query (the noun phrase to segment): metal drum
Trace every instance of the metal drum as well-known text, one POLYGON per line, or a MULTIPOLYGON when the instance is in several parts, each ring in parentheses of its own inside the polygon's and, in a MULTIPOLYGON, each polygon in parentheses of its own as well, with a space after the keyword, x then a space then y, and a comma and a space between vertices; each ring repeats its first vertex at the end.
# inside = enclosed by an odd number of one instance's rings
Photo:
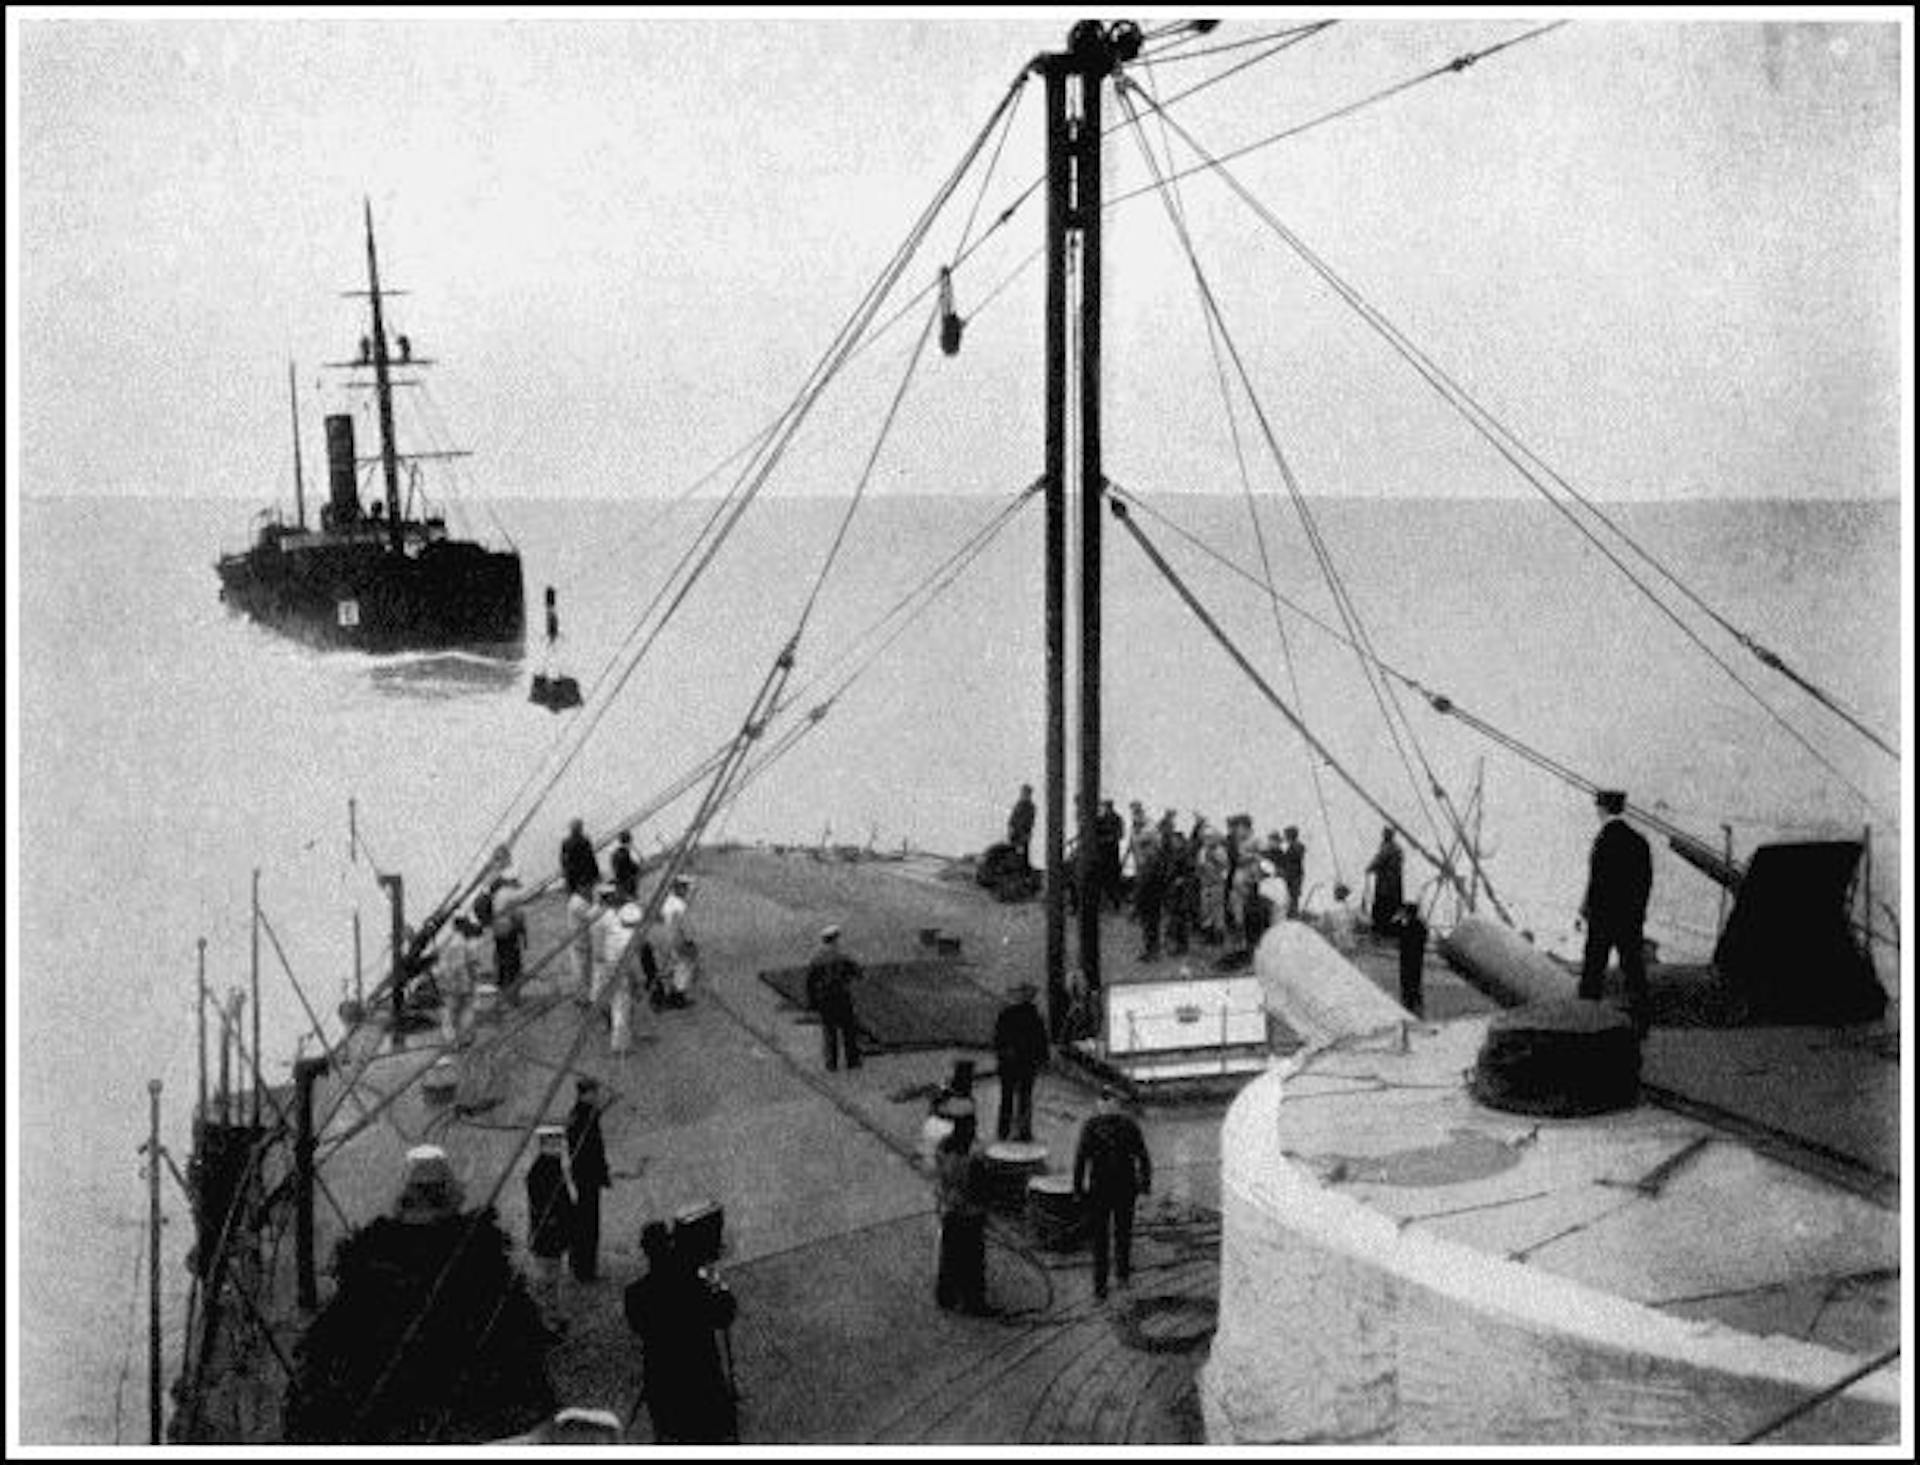
POLYGON ((473 992, 471 1015, 475 1025, 494 1023, 498 1021, 500 1013, 500 989, 496 984, 483 982, 476 985, 473 992))
POLYGON ((460 1080, 459 1066, 452 1057, 442 1056, 434 1061, 421 1080, 423 1097, 430 1104, 443 1105, 451 1102, 459 1088, 460 1080))
POLYGON ((1085 1217, 1082 1201, 1074 1195, 1071 1178, 1065 1175, 1043 1175, 1030 1176, 1026 1190, 1026 1218, 1029 1231, 1036 1245, 1045 1250, 1066 1251, 1078 1246, 1084 1235, 1085 1217))
POLYGON ((1002 1141, 988 1145, 984 1154, 986 1176, 990 1204, 997 1208, 1018 1212, 1024 1206, 1028 1180, 1046 1171, 1048 1150, 1044 1144, 1032 1142, 1002 1141))

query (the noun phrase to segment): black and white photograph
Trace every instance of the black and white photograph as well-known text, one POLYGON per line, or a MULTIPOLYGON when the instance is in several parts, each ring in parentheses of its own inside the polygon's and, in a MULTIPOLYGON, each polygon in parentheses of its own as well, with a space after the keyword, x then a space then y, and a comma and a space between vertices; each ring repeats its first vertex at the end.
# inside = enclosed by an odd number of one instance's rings
POLYGON ((1913 17, 1906 7, 1255 7, 1097 15, 1051 7, 24 7, 7 11, 7 1449, 312 1455, 446 1445, 910 1457, 1375 1451, 1912 1457, 1912 1071, 1904 1058, 1913 722, 1913 17))

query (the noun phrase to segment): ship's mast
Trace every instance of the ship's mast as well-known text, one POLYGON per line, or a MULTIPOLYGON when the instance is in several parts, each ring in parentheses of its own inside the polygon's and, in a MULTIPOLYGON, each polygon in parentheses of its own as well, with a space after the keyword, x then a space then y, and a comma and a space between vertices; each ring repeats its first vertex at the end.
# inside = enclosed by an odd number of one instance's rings
POLYGON ((304 491, 295 363, 289 360, 289 386, 293 439, 296 501, 296 526, 304 531, 304 491))
POLYGON ((1047 755, 1047 991, 1050 1029, 1058 1040, 1067 1003, 1065 976, 1066 881, 1078 884, 1078 966, 1090 990, 1101 987, 1099 870, 1096 859, 1101 749, 1101 522, 1105 496, 1100 433, 1100 364, 1102 301, 1101 92, 1117 66, 1137 55, 1142 34, 1134 23, 1084 20, 1072 27, 1065 52, 1043 55, 1034 63, 1046 82, 1048 153, 1046 387, 1046 587, 1048 728, 1047 755), (1065 858, 1065 618, 1069 324, 1068 259, 1075 243, 1079 246, 1077 387, 1080 509, 1078 856, 1069 875, 1065 858))
POLYGON ((384 329, 383 302, 379 281, 370 200, 364 200, 368 273, 372 323, 371 343, 381 444, 381 459, 384 477, 390 548, 396 553, 402 552, 404 542, 398 481, 398 456, 394 435, 391 386, 386 335, 384 329))

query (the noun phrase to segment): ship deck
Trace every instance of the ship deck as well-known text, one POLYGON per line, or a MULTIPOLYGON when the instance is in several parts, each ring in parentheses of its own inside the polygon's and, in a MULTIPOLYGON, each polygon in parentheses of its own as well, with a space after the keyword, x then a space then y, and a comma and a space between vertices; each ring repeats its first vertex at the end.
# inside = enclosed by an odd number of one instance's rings
MULTIPOLYGON (((442 1052, 437 1033, 415 1034, 399 1049, 369 1024, 342 1043, 340 1069, 362 1071, 358 1096, 338 1104, 339 1078, 321 1083, 323 1182, 316 1222, 323 1261, 342 1232, 392 1206, 406 1148, 421 1141, 445 1145, 474 1205, 505 1170, 498 1206, 509 1235, 524 1237, 524 1153, 510 1167, 527 1125, 563 1121, 573 1084, 559 1081, 584 1020, 587 1034, 571 1066, 601 1078, 613 1185, 604 1202, 600 1281, 564 1293, 568 1328, 549 1359, 562 1404, 615 1410, 634 1443, 652 1438, 644 1410, 634 1411, 640 1359, 621 1312, 621 1288, 638 1273, 641 1223, 710 1201, 726 1207, 725 1276, 741 1307, 731 1338, 745 1444, 1177 1444, 1204 1438, 1196 1381, 1215 1321, 1220 1270, 1221 1126, 1230 1091, 1141 1110, 1157 1179, 1138 1216, 1134 1286, 1095 1303, 1085 1253, 1038 1250, 1016 1215, 995 1216, 988 1253, 991 1318, 942 1313, 932 1302, 934 1227, 930 1183, 915 1159, 929 1092, 962 1056, 990 1068, 992 1055, 959 1045, 878 1052, 856 1071, 824 1072, 817 1029, 757 974, 806 961, 820 925, 837 920, 848 952, 866 963, 918 960, 932 928, 960 940, 951 975, 991 1009, 1008 983, 1044 970, 1044 913, 1039 903, 1001 904, 933 856, 761 848, 704 852, 693 910, 705 971, 691 1009, 637 1016, 634 1052, 610 1056, 602 1023, 571 1000, 569 959, 553 959, 486 1045, 497 1059, 498 1102, 472 1113, 428 1102, 415 1080, 442 1052)), ((1648 1079, 1705 1111, 1720 1110, 1792 1149, 1803 1103, 1759 1076, 1787 1031, 1724 1033, 1656 1029, 1648 1048, 1648 1079)), ((1866 1084, 1848 1132, 1801 1137, 1885 1176, 1885 1131, 1897 1132, 1898 1061, 1873 1061, 1802 1036, 1794 1060, 1866 1084)), ((206 1400, 205 1438, 257 1442, 277 1438, 280 1376, 268 1350, 237 1337, 206 1400)), ((1065 1063, 1040 1078, 1034 1131, 1058 1173, 1095 1098, 1087 1075, 1065 1063)), ((1806 1297, 1757 1287, 1719 1311, 1750 1331, 1799 1333, 1809 1325, 1806 1297)), ((1176 976, 1180 959, 1140 964, 1131 923, 1105 917, 1108 982, 1176 976)), ((1486 1011, 1491 1004, 1430 956, 1426 1004, 1432 1021, 1486 1011)), ((273 1332, 285 1355, 302 1326, 284 1251, 274 1268, 273 1332)), ((563 934, 560 905, 550 897, 532 904, 530 955, 557 947, 563 934)), ((1367 946, 1357 964, 1391 993, 1397 980, 1391 950, 1367 946)), ((983 1137, 990 1137, 996 1085, 978 1084, 983 1137)), ((1816 1081, 1802 1068, 1794 1093, 1816 1081)))

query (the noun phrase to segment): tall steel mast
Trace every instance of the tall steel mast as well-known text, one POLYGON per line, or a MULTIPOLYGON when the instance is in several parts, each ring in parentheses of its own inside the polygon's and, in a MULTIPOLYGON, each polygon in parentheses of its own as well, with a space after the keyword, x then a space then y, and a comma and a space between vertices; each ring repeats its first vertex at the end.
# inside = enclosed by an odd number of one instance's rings
POLYGON ((371 353, 374 370, 390 547, 396 554, 402 551, 404 543, 398 482, 398 456, 394 435, 389 359, 384 325, 383 300, 379 282, 370 200, 363 200, 365 207, 367 261, 372 322, 371 353))
POLYGON ((1080 504, 1078 801, 1076 878, 1078 886, 1078 965, 1090 989, 1101 987, 1099 870, 1096 860, 1101 744, 1101 521, 1105 490, 1100 424, 1101 281, 1101 92, 1115 68, 1138 54, 1142 34, 1132 22, 1081 21, 1071 29, 1065 52, 1042 55, 1034 64, 1046 83, 1048 156, 1045 482, 1046 486, 1047 784, 1047 992, 1049 1027, 1059 1039, 1066 1007, 1065 712, 1065 618, 1069 319, 1067 263, 1072 242, 1079 242, 1079 348, 1077 362, 1080 504))

